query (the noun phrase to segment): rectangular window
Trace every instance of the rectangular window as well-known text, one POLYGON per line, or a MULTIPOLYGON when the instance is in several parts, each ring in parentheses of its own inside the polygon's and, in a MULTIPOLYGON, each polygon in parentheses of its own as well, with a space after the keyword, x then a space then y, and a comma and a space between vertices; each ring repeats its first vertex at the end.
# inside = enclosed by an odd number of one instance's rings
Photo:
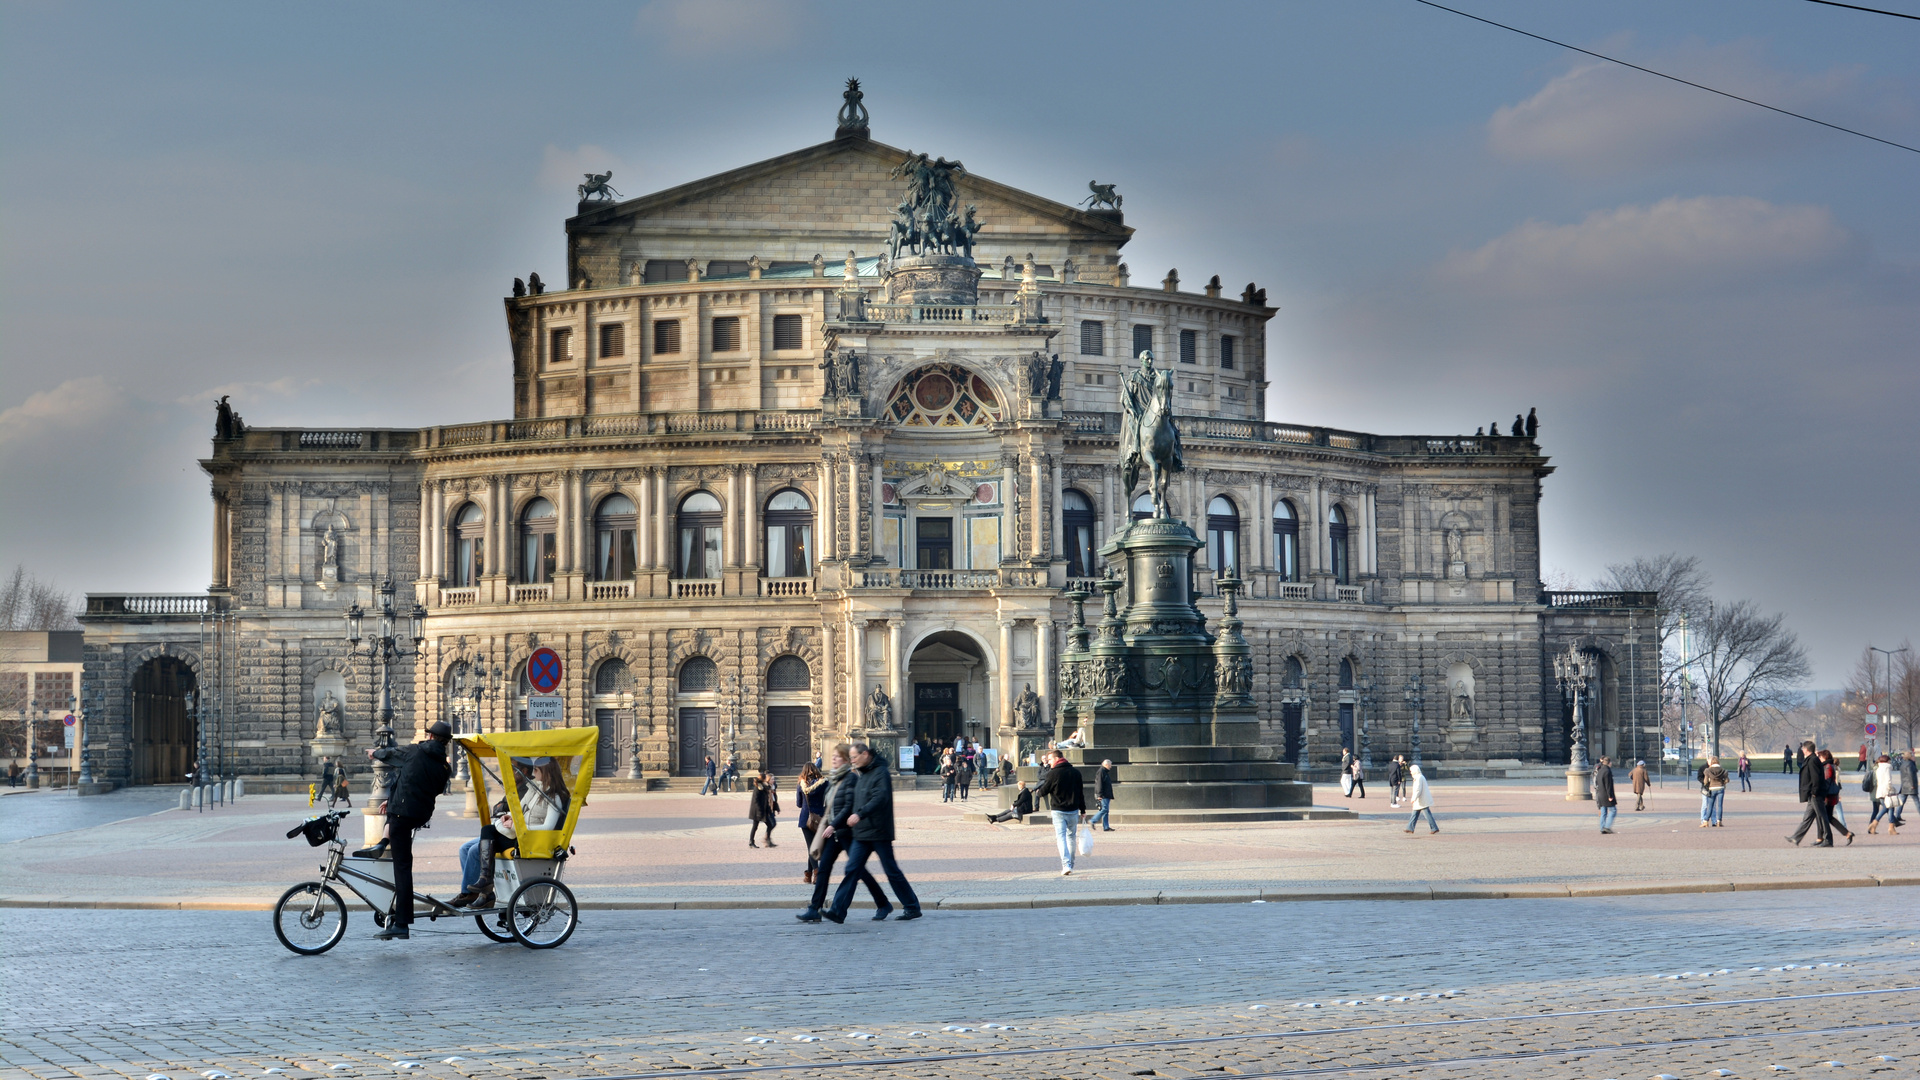
POLYGON ((782 314, 774 316, 774 350, 796 350, 804 348, 802 316, 797 314, 782 314))
POLYGON ((746 276, 750 270, 749 263, 745 261, 711 260, 708 265, 706 272, 707 278, 734 276, 746 276))
POLYGON ((572 329, 556 329, 551 332, 551 346, 549 358, 550 363, 568 362, 573 358, 571 352, 572 329))
POLYGON ((948 570, 953 568, 952 557, 952 518, 921 518, 915 522, 916 556, 916 568, 924 570, 948 570))
POLYGON ((1133 350, 1132 357, 1136 359, 1141 352, 1148 351, 1153 348, 1153 328, 1149 325, 1137 324, 1132 327, 1133 350))
POLYGON ((604 324, 599 327, 599 356, 603 358, 624 357, 624 324, 604 324))
POLYGON ((654 353, 659 354, 679 353, 681 349, 681 327, 680 320, 669 320, 657 321, 653 324, 654 336, 654 353))
POLYGON ((1235 365, 1235 348, 1236 340, 1234 336, 1228 335, 1223 335, 1220 340, 1220 354, 1219 367, 1223 369, 1233 369, 1235 365))
POLYGON ((1181 363, 1192 364, 1197 363, 1197 334, 1195 330, 1184 329, 1179 332, 1179 358, 1181 363))
POLYGON ((717 352, 729 352, 739 350, 741 346, 740 333, 740 319, 736 316, 723 316, 712 319, 712 351, 717 352))
POLYGON ((682 259, 651 259, 646 262, 643 274, 643 282, 648 284, 672 282, 684 282, 688 280, 688 273, 686 261, 682 259))
POLYGON ((1095 320, 1082 320, 1080 331, 1080 354, 1085 355, 1099 356, 1104 354, 1104 322, 1095 320))

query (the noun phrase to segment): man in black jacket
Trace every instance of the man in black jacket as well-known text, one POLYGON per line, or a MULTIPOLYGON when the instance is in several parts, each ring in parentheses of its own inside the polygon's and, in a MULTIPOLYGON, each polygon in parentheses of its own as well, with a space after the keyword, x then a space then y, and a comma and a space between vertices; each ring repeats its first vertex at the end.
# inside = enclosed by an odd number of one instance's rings
POLYGON ((1815 754, 1816 746, 1811 740, 1801 745, 1803 760, 1799 776, 1799 801, 1808 806, 1797 830, 1785 838, 1798 847, 1809 828, 1817 826, 1816 846, 1833 847, 1831 816, 1826 797, 1824 770, 1815 754))
POLYGON ((864 742, 852 745, 853 763, 857 778, 850 813, 830 821, 836 832, 850 827, 853 837, 844 877, 835 895, 832 908, 822 915, 838 924, 844 921, 869 856, 876 856, 902 908, 901 921, 917 919, 922 915, 918 898, 896 861, 892 849, 895 834, 890 774, 886 762, 864 742))
POLYGON ((1021 781, 1012 805, 1008 810, 988 815, 987 820, 992 823, 1000 823, 1017 818, 1022 819, 1034 810, 1034 797, 1026 781, 1021 781))
POLYGON ((1083 777, 1067 760, 1063 753, 1055 749, 1051 754, 1052 766, 1035 792, 1036 804, 1043 798, 1048 801, 1062 865, 1062 876, 1070 876, 1073 870, 1079 818, 1085 810, 1083 777))
POLYGON ((394 898, 385 929, 375 937, 379 939, 408 939, 413 913, 413 833, 431 818, 436 798, 446 790, 452 775, 447 758, 451 729, 445 722, 436 722, 428 729, 428 740, 406 746, 369 751, 369 756, 388 762, 393 772, 392 792, 385 806, 389 843, 394 866, 394 898))
POLYGON ((1104 831, 1113 831, 1109 821, 1111 805, 1114 795, 1114 786, 1117 771, 1111 759, 1104 759, 1096 774, 1096 795, 1098 810, 1089 822, 1090 828, 1097 824, 1104 831))

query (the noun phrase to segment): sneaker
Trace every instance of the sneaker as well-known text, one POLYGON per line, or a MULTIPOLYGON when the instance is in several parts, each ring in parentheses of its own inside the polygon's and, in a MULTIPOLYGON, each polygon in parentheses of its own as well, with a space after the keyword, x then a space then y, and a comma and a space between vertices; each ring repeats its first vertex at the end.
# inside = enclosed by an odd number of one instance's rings
POLYGON ((1062 869, 1061 876, 1070 876, 1073 872, 1072 868, 1062 869))

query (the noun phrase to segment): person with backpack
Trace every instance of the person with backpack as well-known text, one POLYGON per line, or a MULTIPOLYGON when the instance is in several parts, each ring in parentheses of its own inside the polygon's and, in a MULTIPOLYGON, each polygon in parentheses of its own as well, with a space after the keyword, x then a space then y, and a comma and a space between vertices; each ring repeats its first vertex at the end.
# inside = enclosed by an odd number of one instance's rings
POLYGON ((1862 782, 1863 789, 1872 801, 1873 809, 1868 830, 1869 835, 1876 833, 1878 824, 1883 817, 1888 821, 1888 836, 1897 835, 1898 813, 1900 806, 1900 777, 1889 755, 1881 754, 1862 782))

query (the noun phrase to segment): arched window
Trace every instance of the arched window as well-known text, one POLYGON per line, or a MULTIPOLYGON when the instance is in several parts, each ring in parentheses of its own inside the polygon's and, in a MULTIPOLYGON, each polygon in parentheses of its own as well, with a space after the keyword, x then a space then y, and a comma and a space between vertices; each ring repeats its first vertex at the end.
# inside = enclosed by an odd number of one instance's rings
POLYGON ((678 676, 678 687, 682 693, 710 692, 716 689, 718 680, 716 664, 710 659, 703 656, 693 656, 683 663, 678 676))
POLYGON ((1296 656, 1288 656, 1285 661, 1282 685, 1282 689, 1295 690, 1304 689, 1305 683, 1304 666, 1301 660, 1296 656))
POLYGON ((1093 504, 1089 497, 1077 490, 1067 488, 1062 495, 1062 524, 1066 550, 1068 577, 1090 577, 1095 575, 1094 523, 1096 518, 1093 504))
POLYGON ((1209 502, 1207 516, 1208 566, 1216 573, 1232 573, 1237 577, 1238 559, 1238 543, 1240 522, 1235 504, 1226 496, 1216 496, 1209 502))
POLYGON ((485 536, 486 530, 485 513, 478 504, 468 503, 454 516, 448 540, 454 555, 452 562, 452 585, 456 587, 476 586, 485 572, 485 536))
POLYGON ((684 579, 720 577, 722 565, 722 506, 716 497, 706 491, 697 491, 686 497, 680 504, 678 516, 679 539, 677 576, 684 579))
POLYGON ((629 666, 620 658, 610 658, 602 663, 596 671, 594 679, 594 691, 596 695, 616 695, 629 692, 634 689, 634 680, 629 666))
POLYGON ((595 568, 597 580, 614 581, 630 579, 636 576, 637 566, 636 532, 637 520, 635 505, 626 495, 614 494, 602 500, 595 513, 595 568))
POLYGON ((1350 690, 1355 688, 1355 676, 1354 667, 1350 659, 1342 659, 1339 671, 1339 680, 1338 687, 1343 690, 1350 690))
POLYGON ((803 659, 797 656, 787 655, 776 659, 769 667, 767 677, 767 688, 771 691, 803 691, 811 688, 811 675, 809 667, 803 659))
POLYGON ((544 583, 552 581, 557 559, 557 516, 553 504, 545 498, 535 498, 522 511, 520 526, 521 563, 518 572, 523 583, 544 583))
POLYGON ((813 561, 813 512, 809 500, 799 491, 789 489, 776 492, 767 503, 765 514, 766 577, 777 578, 811 576, 813 561))
POLYGON ((1151 494, 1143 493, 1134 499, 1131 508, 1131 520, 1140 520, 1152 518, 1154 511, 1151 494))
POLYGON ((1275 505, 1272 522, 1274 566, 1279 573, 1281 582, 1299 582, 1301 578, 1299 554, 1299 523, 1296 509, 1289 500, 1283 499, 1275 505))
POLYGON ((1330 568, 1337 585, 1350 585, 1349 542, 1349 527, 1346 513, 1341 506, 1335 505, 1330 509, 1328 529, 1330 552, 1330 568))

